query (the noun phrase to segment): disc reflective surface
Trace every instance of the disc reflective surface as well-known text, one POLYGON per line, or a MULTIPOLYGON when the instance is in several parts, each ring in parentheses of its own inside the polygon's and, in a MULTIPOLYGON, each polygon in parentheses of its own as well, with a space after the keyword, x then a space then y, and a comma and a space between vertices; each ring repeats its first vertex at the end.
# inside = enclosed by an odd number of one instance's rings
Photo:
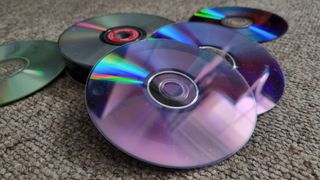
POLYGON ((275 14, 265 11, 257 9, 242 7, 218 7, 214 8, 208 8, 202 9, 191 17, 189 21, 196 21, 205 22, 213 24, 221 25, 228 28, 234 29, 246 36, 250 39, 256 42, 265 42, 273 40, 280 37, 282 35, 288 30, 288 25, 286 21, 281 17, 275 14))
POLYGON ((0 105, 4 105, 13 102, 33 93, 46 85, 50 82, 62 72, 65 66, 64 57, 60 54, 57 43, 53 42, 45 41, 37 40, 39 41, 27 41, 17 42, 1 46, 0 47, 0 105), (19 66, 19 68, 15 67, 19 66))
POLYGON ((199 167, 219 162, 234 154, 246 144, 253 132, 256 121, 256 108, 255 99, 247 83, 240 74, 219 56, 213 53, 189 46, 185 44, 169 40, 146 40, 125 45, 117 49, 100 59, 89 76, 86 88, 86 100, 88 111, 93 122, 103 135, 118 148, 134 157, 155 165, 174 168, 188 168, 199 167), (157 96, 155 101, 148 89, 157 91, 157 86, 161 90, 168 92, 171 101, 166 101, 167 96, 157 96), (184 108, 173 102, 180 102, 179 98, 186 95, 183 101, 188 105, 184 108), (186 86, 177 86, 177 84, 186 84, 186 86), (195 100, 195 102, 188 101, 190 99, 195 100), (173 106, 179 106, 178 110, 173 106))
POLYGON ((189 22, 184 23, 178 23, 165 26, 153 33, 152 37, 160 39, 170 39, 185 43, 197 47, 199 47, 216 52, 217 50, 220 51, 220 55, 225 56, 229 63, 242 74, 249 84, 254 92, 257 102, 257 113, 261 114, 273 108, 283 95, 284 91, 284 76, 280 67, 276 61, 263 47, 247 38, 241 34, 230 29, 215 25, 205 23, 189 22))
POLYGON ((59 39, 59 47, 62 53, 67 59, 67 66, 69 71, 73 71, 70 74, 75 77, 75 79, 84 83, 86 80, 88 74, 99 58, 114 49, 126 43, 144 39, 154 31, 162 26, 173 22, 167 19, 157 16, 134 13, 120 13, 118 14, 112 14, 104 16, 91 18, 78 22, 63 32, 59 39))

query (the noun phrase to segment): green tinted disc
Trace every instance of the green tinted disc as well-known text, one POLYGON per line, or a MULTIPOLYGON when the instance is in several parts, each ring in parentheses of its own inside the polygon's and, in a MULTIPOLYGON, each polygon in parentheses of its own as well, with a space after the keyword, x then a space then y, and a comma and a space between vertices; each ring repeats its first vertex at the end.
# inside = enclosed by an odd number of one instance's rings
POLYGON ((0 47, 0 106, 16 101, 37 91, 49 83, 62 72, 65 66, 64 57, 60 54, 57 43, 53 42, 39 40, 37 41, 29 41, 17 42, 1 46, 0 47))

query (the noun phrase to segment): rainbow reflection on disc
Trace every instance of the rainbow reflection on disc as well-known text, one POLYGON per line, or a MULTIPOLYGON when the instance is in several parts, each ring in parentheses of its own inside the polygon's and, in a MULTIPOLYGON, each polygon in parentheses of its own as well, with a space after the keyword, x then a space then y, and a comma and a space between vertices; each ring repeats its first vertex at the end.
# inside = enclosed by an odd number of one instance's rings
POLYGON ((23 41, 11 43, 0 46, 0 106, 9 104, 25 97, 41 89, 55 79, 64 69, 65 65, 65 61, 59 50, 57 43, 43 40, 34 40, 32 41, 23 41))
POLYGON ((255 99, 249 86, 239 72, 221 58, 214 53, 189 46, 180 42, 169 40, 146 40, 124 45, 101 58, 90 73, 86 87, 86 102, 89 114, 93 122, 106 139, 123 151, 136 158, 158 166, 174 168, 189 168, 200 167, 219 162, 234 154, 243 147, 252 135, 256 121, 256 104, 255 99))
POLYGON ((284 76, 280 67, 276 60, 260 45, 250 40, 241 34, 230 29, 215 25, 197 22, 187 22, 185 23, 178 23, 165 26, 155 31, 151 37, 161 39, 170 39, 185 43, 194 46, 220 53, 230 64, 242 74, 249 84, 254 92, 257 102, 257 113, 261 114, 273 108, 281 98, 284 92, 284 76))
POLYGON ((221 25, 228 28, 234 29, 239 32, 246 36, 253 41, 262 43, 263 42, 271 41, 278 38, 284 34, 288 29, 288 25, 286 21, 281 17, 275 14, 262 10, 244 7, 217 7, 215 8, 208 8, 202 9, 194 14, 190 19, 190 21, 194 21, 203 22, 214 24, 221 25))
POLYGON ((145 38, 150 36, 151 33, 162 26, 173 22, 172 21, 162 17, 152 15, 136 13, 115 13, 83 20, 71 26, 62 33, 59 39, 59 47, 62 54, 67 58, 67 69, 70 75, 76 80, 83 84, 86 82, 88 75, 92 68, 103 55, 124 44, 145 39, 145 38))

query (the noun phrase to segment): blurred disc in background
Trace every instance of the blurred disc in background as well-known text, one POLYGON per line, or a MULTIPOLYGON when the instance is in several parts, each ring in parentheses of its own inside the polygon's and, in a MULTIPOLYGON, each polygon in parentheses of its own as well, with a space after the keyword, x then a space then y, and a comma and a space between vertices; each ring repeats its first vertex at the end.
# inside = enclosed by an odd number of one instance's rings
POLYGON ((16 42, 0 46, 0 106, 16 101, 37 91, 49 83, 61 73, 65 66, 65 61, 59 50, 57 43, 47 41, 38 40, 34 41, 28 41, 16 42))
POLYGON ((252 8, 240 7, 218 7, 214 8, 208 8, 202 9, 194 14, 189 20, 192 21, 204 22, 219 25, 236 30, 237 31, 246 36, 253 41, 262 43, 263 42, 271 41, 278 38, 284 34, 288 29, 288 25, 286 21, 281 17, 275 14, 265 11, 257 9, 252 8))

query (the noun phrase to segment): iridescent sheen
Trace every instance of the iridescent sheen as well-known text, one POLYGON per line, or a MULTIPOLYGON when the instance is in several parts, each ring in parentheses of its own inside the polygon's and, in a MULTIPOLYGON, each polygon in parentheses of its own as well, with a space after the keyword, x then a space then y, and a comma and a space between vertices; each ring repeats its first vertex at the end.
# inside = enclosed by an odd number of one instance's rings
POLYGON ((95 67, 95 70, 90 77, 90 79, 95 80, 102 80, 115 82, 128 83, 139 84, 143 84, 143 80, 148 76, 149 72, 143 69, 138 66, 133 64, 119 56, 114 54, 110 54, 109 56, 105 56, 95 67), (108 72, 108 74, 104 73, 108 72))
POLYGON ((203 9, 199 11, 201 12, 195 13, 195 16, 207 18, 218 20, 223 20, 221 19, 225 18, 225 15, 213 9, 209 9, 210 8, 206 9, 203 9))
POLYGON ((272 40, 277 38, 277 36, 273 34, 272 33, 265 30, 264 31, 262 26, 258 27, 256 26, 258 25, 252 25, 247 28, 249 29, 263 37, 267 40, 272 40))
POLYGON ((121 57, 120 57, 117 55, 111 54, 111 55, 104 57, 100 62, 95 68, 95 72, 108 72, 113 74, 114 75, 124 74, 125 75, 138 78, 141 79, 145 79, 149 72, 143 69, 138 66, 131 63, 121 57))
POLYGON ((281 17, 275 14, 262 10, 244 7, 218 7, 214 8, 208 8, 202 9, 194 14, 190 19, 190 21, 203 22, 220 25, 228 28, 233 29, 239 32, 256 42, 261 42, 259 43, 270 41, 278 38, 284 34, 288 30, 288 25, 286 21, 281 17), (239 17, 248 19, 253 22, 251 25, 245 28, 233 28, 225 26, 222 22, 222 20, 230 17, 239 17))
POLYGON ((159 166, 174 168, 189 168, 200 167, 220 162, 240 150, 250 138, 255 127, 256 119, 256 102, 250 87, 237 70, 214 53, 196 48, 173 40, 146 40, 124 45, 101 58, 91 72, 86 87, 86 102, 89 114, 96 127, 104 136, 110 142, 124 152, 140 160, 159 166), (147 92, 147 82, 150 77, 158 72, 172 70, 185 74, 195 82, 200 90, 199 97, 193 106, 183 109, 173 109, 157 104, 147 92), (122 77, 138 79, 144 77, 143 83, 125 83, 119 79, 111 80, 117 70, 122 77), (115 61, 115 69, 109 67, 115 61), (124 72, 129 72, 126 76, 124 72))
POLYGON ((138 84, 142 84, 145 82, 129 78, 117 76, 101 74, 97 73, 92 73, 91 77, 89 78, 92 80, 99 80, 115 82, 121 83, 138 84))
POLYGON ((40 77, 44 77, 46 75, 44 71, 39 69, 38 70, 34 69, 33 70, 31 69, 24 69, 23 71, 24 73, 34 75, 40 77))
POLYGON ((144 33, 139 34, 139 40, 149 36, 153 31, 161 27, 161 26, 169 24, 174 22, 165 18, 157 16, 137 13, 116 13, 84 20, 73 25, 62 33, 59 39, 59 47, 62 53, 67 59, 67 69, 72 77, 81 83, 85 84, 89 73, 98 60, 104 55, 121 45, 107 42, 103 37, 105 37, 105 33, 113 28, 132 27, 140 29, 144 33))
POLYGON ((216 25, 206 23, 194 22, 186 22, 184 23, 178 23, 164 26, 153 33, 152 38, 165 39, 170 39, 185 43, 197 47, 202 47, 206 46, 220 49, 224 54, 228 54, 232 56, 235 62, 234 67, 242 74, 254 91, 257 98, 257 111, 259 115, 273 108, 281 98, 284 91, 284 76, 280 67, 276 60, 260 45, 250 40, 241 34, 231 29, 216 25), (265 77, 267 72, 269 77, 265 77))
POLYGON ((78 26, 87 28, 94 29, 100 31, 106 31, 107 29, 108 28, 98 26, 96 25, 85 22, 81 22, 76 25, 78 26))
POLYGON ((35 41, 24 41, 12 43, 0 46, 0 65, 2 61, 3 62, 18 59, 26 62, 24 67, 10 76, 9 75, 4 78, 0 78, 0 106, 8 104, 14 102, 31 94, 37 91, 42 88, 49 83, 61 73, 64 69, 65 65, 65 61, 58 48, 58 44, 54 42, 37 40, 35 41))

